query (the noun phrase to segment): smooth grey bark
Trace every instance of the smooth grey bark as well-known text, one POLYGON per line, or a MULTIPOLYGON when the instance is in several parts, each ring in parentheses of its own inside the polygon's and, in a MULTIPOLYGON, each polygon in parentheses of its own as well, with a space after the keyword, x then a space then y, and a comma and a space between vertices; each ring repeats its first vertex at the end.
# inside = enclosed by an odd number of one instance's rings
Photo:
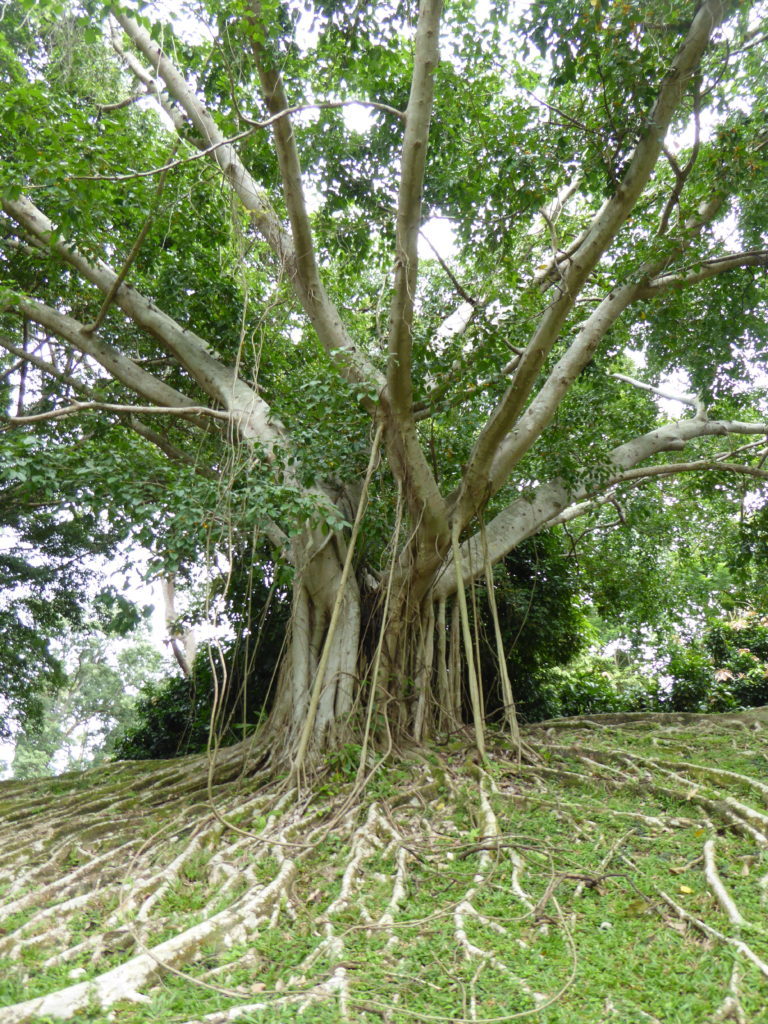
POLYGON ((704 0, 694 17, 684 42, 661 84, 656 101, 649 112, 644 133, 635 149, 626 172, 616 191, 605 203, 586 231, 582 241, 565 266, 560 268, 558 295, 543 314, 516 369, 509 388, 476 440, 463 480, 457 503, 462 524, 466 524, 481 507, 491 491, 491 467, 499 447, 523 410, 526 401, 534 388, 545 359, 555 344, 568 315, 586 282, 636 205, 658 160, 667 131, 690 78, 698 66, 715 29, 725 16, 726 6, 719 0, 704 0))
MULTIPOLYGON (((616 471, 607 476, 593 492, 586 483, 570 487, 562 480, 551 480, 534 489, 530 497, 515 499, 488 523, 486 529, 490 559, 493 564, 526 539, 550 525, 568 508, 578 508, 578 514, 585 514, 592 506, 592 502, 582 502, 588 495, 611 490, 618 483, 632 479, 631 471, 641 463, 658 454, 683 450, 688 442, 700 437, 737 435, 750 436, 765 436, 768 432, 768 424, 691 418, 670 423, 616 447, 608 453, 607 461, 616 471)), ((480 575, 483 569, 482 539, 479 531, 462 545, 462 576, 465 582, 480 575)), ((659 467, 638 468, 638 475, 651 476, 655 473, 669 475, 687 471, 688 463, 683 461, 659 467)), ((455 590, 452 572, 446 572, 435 585, 434 592, 438 600, 450 596, 455 590)), ((727 471, 722 463, 718 468, 727 471)))
MULTIPOLYGON (((282 224, 274 211, 268 195, 243 164, 234 146, 226 141, 211 114, 176 67, 144 28, 122 12, 116 12, 115 16, 128 37, 164 82, 170 95, 184 112, 206 147, 211 147, 210 157, 219 165, 225 178, 250 214, 255 227, 266 240, 294 288, 305 312, 315 328, 318 338, 341 375, 351 382, 381 389, 384 383, 382 376, 356 345, 346 329, 339 312, 331 301, 318 275, 307 271, 311 266, 308 253, 304 250, 297 255, 295 240, 282 224)), ((289 207, 295 211, 301 199, 301 192, 292 192, 289 207)))
POLYGON ((327 661, 320 680, 319 702, 311 725, 308 747, 310 753, 337 745, 352 731, 351 713, 360 676, 359 660, 361 619, 360 589, 354 575, 342 580, 345 551, 340 550, 336 539, 331 537, 317 549, 314 538, 308 534, 294 542, 294 563, 297 567, 292 599, 292 615, 288 633, 286 654, 279 669, 275 702, 270 718, 270 729, 280 740, 280 746, 290 759, 296 749, 306 721, 313 686, 317 681, 324 647, 327 641, 335 602, 343 584, 341 612, 331 638, 327 661))

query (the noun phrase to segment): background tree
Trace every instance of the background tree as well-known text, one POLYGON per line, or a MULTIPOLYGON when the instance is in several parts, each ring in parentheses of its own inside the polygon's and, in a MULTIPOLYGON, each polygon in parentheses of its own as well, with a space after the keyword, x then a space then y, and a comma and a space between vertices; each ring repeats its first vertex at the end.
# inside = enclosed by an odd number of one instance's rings
POLYGON ((99 762, 113 751, 118 732, 131 722, 138 693, 163 671, 162 656, 145 638, 121 645, 122 649, 112 650, 116 645, 114 636, 108 640, 91 636, 70 643, 64 661, 68 668, 64 681, 53 695, 45 695, 42 720, 29 722, 15 737, 15 750, 11 768, 14 778, 18 779, 57 774, 64 771, 81 770, 99 762))
POLYGON ((205 749, 211 741, 222 745, 245 738, 266 718, 274 700, 278 668, 285 644, 290 610, 289 581, 283 569, 276 565, 263 545, 244 544, 233 556, 226 573, 214 577, 199 609, 190 609, 189 620, 210 625, 212 603, 217 602, 216 619, 224 633, 202 641, 189 676, 177 673, 143 687, 131 721, 113 739, 113 750, 118 757, 136 759, 170 757, 205 749))
MULTIPOLYGON (((764 36, 760 4, 734 6, 715 0, 647 8, 608 2, 534 3, 522 14, 496 6, 485 22, 468 3, 312 8, 311 19, 289 4, 206 4, 194 37, 118 6, 10 5, 3 23, 2 337, 16 400, 14 426, 53 448, 60 431, 85 432, 97 412, 123 431, 132 486, 103 497, 105 510, 121 509, 139 534, 161 533, 163 558, 174 567, 258 533, 291 573, 292 619, 264 742, 299 772, 308 754, 372 727, 383 741, 417 740, 470 719, 483 753, 483 709, 465 587, 533 536, 633 493, 642 482, 699 473, 764 481, 764 393, 751 377, 765 344, 764 36), (693 391, 679 400, 680 418, 667 418, 627 372, 627 348, 644 353, 646 385, 675 370, 687 373, 693 391), (456 251, 420 262, 419 231, 436 214, 452 221, 456 251), (347 103, 369 111, 364 131, 347 127, 347 103)), ((494 630, 497 659, 503 665, 503 637, 494 630)), ((502 697, 513 732, 511 689, 502 697)))

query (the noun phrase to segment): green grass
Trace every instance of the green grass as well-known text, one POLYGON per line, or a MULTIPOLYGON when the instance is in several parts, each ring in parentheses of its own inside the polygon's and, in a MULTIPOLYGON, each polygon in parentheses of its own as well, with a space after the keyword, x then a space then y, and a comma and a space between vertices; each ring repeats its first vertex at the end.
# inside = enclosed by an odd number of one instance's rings
MULTIPOLYGON (((746 918, 759 927, 741 933, 757 955, 768 962, 767 891, 758 881, 768 874, 767 850, 700 809, 692 798, 697 792, 717 796, 704 779, 680 785, 658 773, 627 785, 591 776, 573 751, 566 756, 547 751, 542 766, 577 773, 567 779, 527 769, 518 774, 513 763, 492 754, 489 776, 500 791, 490 796, 502 840, 480 879, 483 829, 476 772, 463 767, 463 752, 427 754, 436 778, 435 796, 411 807, 417 769, 382 769, 365 799, 377 799, 401 833, 409 857, 406 892, 390 932, 375 926, 390 902, 398 852, 384 829, 368 849, 351 904, 331 916, 334 936, 343 942, 343 953, 322 949, 304 972, 302 966, 326 935, 325 909, 339 896, 352 838, 336 826, 301 860, 275 927, 263 922, 233 946, 207 943, 179 975, 165 973, 149 992, 151 1003, 80 1012, 77 1021, 176 1024, 246 1002, 263 1000, 268 1008, 239 1020, 339 1022, 339 999, 327 997, 300 1013, 297 1004, 268 1005, 275 999, 325 982, 341 963, 348 979, 350 1020, 379 1022, 385 1010, 395 1024, 421 1020, 454 1021, 468 1018, 474 1002, 478 1018, 526 1019, 548 1024, 707 1024, 727 996, 736 952, 676 919, 659 894, 664 890, 689 913, 729 936, 738 934, 707 886, 701 859, 705 840, 715 835, 719 875, 746 918), (471 889, 471 904, 481 917, 465 916, 468 941, 489 953, 488 959, 468 958, 456 938, 454 913, 471 889), (515 898, 508 847, 525 861, 520 880, 531 904, 515 898), (693 821, 663 831, 628 814, 693 821), (243 989, 238 996, 194 984, 196 978, 224 990, 243 989), (537 1011, 531 991, 545 994, 549 1004, 537 1011), (674 791, 670 795, 652 791, 653 783, 674 791)), ((760 732, 690 728, 672 732, 630 729, 560 733, 553 742, 562 746, 628 751, 646 758, 696 762, 768 780, 768 745, 760 732)), ((235 902, 246 889, 243 880, 220 896, 210 886, 210 857, 239 839, 225 830, 216 848, 207 842, 188 862, 156 907, 145 942, 152 946, 235 902)), ((0 959, 0 1007, 73 983, 68 973, 81 966, 90 978, 130 956, 116 950, 93 966, 87 954, 54 969, 41 967, 51 948, 32 947, 13 959, 0 959)), ((749 1024, 768 1024, 768 981, 744 959, 739 957, 741 1005, 749 1024)), ((69 921, 72 943, 98 932, 117 900, 96 901, 69 921)), ((261 885, 268 885, 280 869, 274 855, 246 859, 261 885)), ((765 809, 758 793, 735 780, 726 792, 758 809, 765 809)), ((161 807, 142 823, 142 834, 158 830, 167 818, 161 807)), ((169 863, 182 847, 158 844, 156 868, 169 863)), ((31 909, 3 922, 0 939, 31 918, 31 909)), ((83 791, 77 778, 60 783, 57 800, 83 791)), ((266 815, 248 812, 248 821, 267 828, 266 815)), ((336 795, 350 785, 334 778, 330 790, 336 795)), ((75 854, 69 868, 87 859, 88 850, 75 854)), ((313 808, 329 795, 319 790, 313 808)), ((145 782, 138 770, 125 777, 145 782)), ((354 824, 365 821, 364 805, 354 824)))

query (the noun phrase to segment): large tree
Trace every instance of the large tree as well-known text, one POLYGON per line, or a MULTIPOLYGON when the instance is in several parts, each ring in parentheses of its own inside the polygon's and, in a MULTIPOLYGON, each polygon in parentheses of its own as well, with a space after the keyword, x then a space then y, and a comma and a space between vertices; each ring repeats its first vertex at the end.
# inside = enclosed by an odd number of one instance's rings
MULTIPOLYGON (((190 19, 170 24, 114 4, 39 3, 7 5, 2 25, 3 137, 0 308, 16 429, 33 431, 53 461, 62 438, 99 437, 113 451, 119 429, 134 435, 120 488, 81 487, 93 501, 159 509, 170 486, 189 542, 174 540, 176 566, 204 548, 206 532, 257 531, 290 572, 292 616, 266 737, 299 771, 307 756, 369 726, 386 740, 417 740, 468 719, 483 753, 483 707, 464 588, 527 539, 637 488, 694 472, 762 479, 766 427, 754 370, 765 346, 766 187, 765 10, 760 3, 574 0, 476 8, 471 2, 357 5, 205 0, 190 19), (672 417, 660 417, 649 387, 682 370, 691 383, 672 417), (439 216, 452 224, 451 243, 443 253, 419 245, 424 224, 439 216), (194 476, 208 499, 189 501, 194 476), (626 350, 644 354, 635 370, 626 350)), ((501 670, 509 723, 514 728, 511 688, 501 670)))

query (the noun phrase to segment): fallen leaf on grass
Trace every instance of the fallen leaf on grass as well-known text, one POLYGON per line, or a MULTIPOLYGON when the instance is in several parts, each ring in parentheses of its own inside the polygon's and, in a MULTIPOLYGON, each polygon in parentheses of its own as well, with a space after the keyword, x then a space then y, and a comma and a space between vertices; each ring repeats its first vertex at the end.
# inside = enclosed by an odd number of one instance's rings
POLYGON ((649 905, 646 900, 638 899, 630 902, 625 909, 625 912, 630 915, 635 916, 649 912, 649 905))

